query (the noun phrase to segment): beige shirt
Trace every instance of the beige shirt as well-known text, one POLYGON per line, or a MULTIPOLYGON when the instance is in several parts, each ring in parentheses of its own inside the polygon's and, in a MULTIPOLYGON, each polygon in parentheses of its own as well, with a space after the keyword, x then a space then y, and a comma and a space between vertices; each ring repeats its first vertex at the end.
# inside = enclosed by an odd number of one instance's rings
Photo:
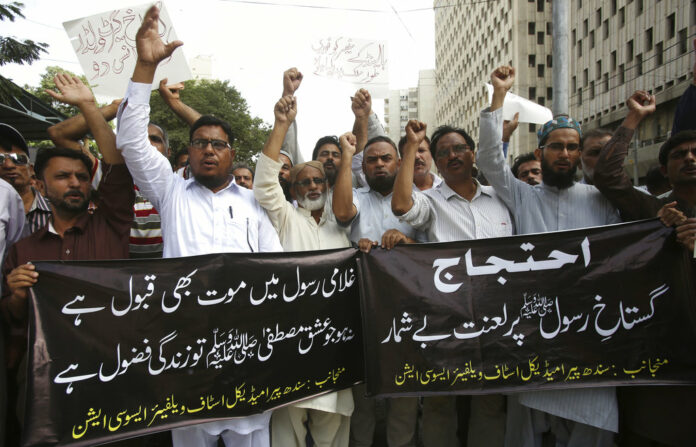
MULTIPOLYGON (((278 180, 281 163, 273 160, 262 153, 257 163, 253 189, 255 198, 267 212, 273 226, 278 233, 284 251, 300 251, 330 249, 350 247, 348 236, 350 231, 350 225, 342 226, 338 224, 330 206, 326 206, 318 224, 309 212, 303 208, 294 206, 286 200, 278 180)), ((294 404, 295 407, 313 409, 350 416, 354 407, 351 389, 347 389, 311 398, 294 404)))

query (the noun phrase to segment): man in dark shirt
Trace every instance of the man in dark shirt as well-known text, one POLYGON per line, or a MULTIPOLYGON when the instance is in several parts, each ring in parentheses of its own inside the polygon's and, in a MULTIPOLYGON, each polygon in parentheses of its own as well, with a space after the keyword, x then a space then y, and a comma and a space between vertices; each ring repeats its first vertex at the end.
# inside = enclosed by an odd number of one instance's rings
MULTIPOLYGON (((602 148, 595 169, 594 177, 595 185, 619 210, 624 221, 628 221, 663 216, 666 209, 678 210, 681 217, 677 222, 677 239, 693 253, 696 234, 696 131, 682 131, 669 138, 660 149, 659 156, 661 170, 668 178, 674 190, 664 199, 645 194, 634 188, 623 166, 634 131, 644 118, 655 111, 655 97, 638 90, 627 101, 629 113, 610 141, 602 148)), ((619 390, 619 402, 622 424, 620 428, 621 445, 651 445, 656 441, 663 445, 696 445, 696 429, 691 421, 696 413, 696 387, 686 386, 676 387, 662 386, 658 387, 625 387, 619 390)))
MULTIPOLYGON (((85 118, 101 150, 103 157, 103 175, 98 188, 100 199, 97 210, 92 214, 88 212, 91 184, 92 161, 83 153, 64 148, 43 149, 37 156, 35 167, 39 190, 48 200, 51 210, 51 216, 47 224, 28 237, 15 244, 9 251, 3 267, 4 280, 0 309, 12 332, 12 337, 7 354, 8 377, 15 377, 26 348, 27 326, 27 299, 29 287, 36 283, 39 276, 31 262, 41 260, 88 260, 123 259, 128 257, 129 233, 133 218, 134 191, 132 178, 115 146, 115 136, 97 108, 93 95, 78 79, 59 74, 56 83, 63 95, 53 94, 58 100, 78 106, 85 118)), ((11 399, 17 397, 21 384, 10 383, 8 393, 11 399)))

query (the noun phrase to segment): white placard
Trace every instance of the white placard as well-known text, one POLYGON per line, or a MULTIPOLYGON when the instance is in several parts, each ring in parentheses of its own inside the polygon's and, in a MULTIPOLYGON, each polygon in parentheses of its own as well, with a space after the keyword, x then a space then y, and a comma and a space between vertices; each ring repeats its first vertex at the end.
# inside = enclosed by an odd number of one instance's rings
MULTIPOLYGON (((152 5, 152 3, 118 9, 63 23, 87 79, 95 94, 113 97, 122 97, 126 90, 129 79, 132 75, 137 57, 135 37, 145 14, 152 5)), ((159 64, 153 84, 153 89, 157 88, 160 79, 167 77, 169 84, 191 79, 191 73, 181 48, 177 48, 172 56, 159 64)), ((160 9, 159 34, 166 43, 177 40, 175 31, 163 2, 155 3, 160 9)))
MULTIPOLYGON (((508 92, 505 97, 503 105, 503 120, 509 120, 513 119, 515 113, 519 113, 519 123, 526 123, 543 124, 553 119, 553 115, 551 110, 534 102, 512 93, 508 92)), ((488 91, 488 98, 489 104, 492 99, 493 91, 493 86, 486 82, 486 87, 488 91)))
POLYGON ((332 36, 318 39, 311 44, 312 66, 312 74, 324 78, 349 83, 358 88, 364 88, 370 91, 372 97, 387 97, 389 90, 388 68, 387 45, 385 41, 363 39, 343 36, 332 36))

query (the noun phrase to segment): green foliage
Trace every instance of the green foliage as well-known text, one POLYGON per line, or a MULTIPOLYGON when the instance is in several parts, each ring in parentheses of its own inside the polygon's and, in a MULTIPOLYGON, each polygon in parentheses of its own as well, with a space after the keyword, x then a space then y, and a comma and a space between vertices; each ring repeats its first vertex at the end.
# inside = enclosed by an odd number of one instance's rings
MULTIPOLYGON (((77 107, 71 106, 55 100, 44 91, 47 89, 57 91, 53 78, 60 73, 65 73, 71 76, 77 76, 76 74, 57 66, 48 66, 45 71, 41 76, 39 87, 34 87, 26 85, 25 84, 24 89, 55 109, 70 117, 71 117, 79 113, 79 109, 77 107)), ((90 85, 85 76, 78 76, 85 85, 90 85)))
MULTIPOLYGON (((22 64, 26 63, 30 64, 40 58, 40 53, 47 53, 46 48, 48 48, 48 44, 27 39, 21 41, 11 37, 0 36, 0 66, 10 63, 15 63, 22 64)), ((8 20, 14 22, 17 17, 25 18, 21 11, 24 6, 21 2, 11 2, 9 3, 0 3, 0 21, 8 20)))
MULTIPOLYGON (((184 82, 185 88, 181 91, 180 96, 183 102, 203 115, 213 115, 228 122, 232 129, 235 140, 232 144, 236 151, 235 161, 254 164, 252 158, 262 150, 265 141, 270 133, 270 128, 259 117, 252 117, 249 113, 246 101, 237 90, 226 81, 214 80, 193 80, 184 82)), ((151 97, 151 120, 165 128, 169 134, 170 146, 172 153, 188 146, 189 138, 189 127, 175 115, 166 105, 159 95, 157 91, 153 91, 151 97)))

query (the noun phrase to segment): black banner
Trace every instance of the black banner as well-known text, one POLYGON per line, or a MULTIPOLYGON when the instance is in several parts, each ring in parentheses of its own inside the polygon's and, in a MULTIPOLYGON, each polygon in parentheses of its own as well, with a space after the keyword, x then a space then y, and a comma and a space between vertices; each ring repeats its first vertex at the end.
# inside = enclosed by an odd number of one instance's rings
POLYGON ((36 262, 41 278, 33 289, 29 352, 28 393, 23 444, 28 445, 91 445, 203 421, 255 414, 314 395, 346 388, 362 380, 363 366, 355 249, 316 252, 242 255, 224 254, 175 259, 89 262, 36 262))
POLYGON ((459 393, 474 394, 506 391, 617 385, 696 384, 696 342, 694 270, 685 250, 675 242, 672 229, 664 227, 658 220, 598 228, 493 239, 395 247, 390 253, 378 250, 361 258, 360 265, 367 390, 372 395, 459 393))
POLYGON ((693 262, 674 240, 673 230, 655 220, 592 229, 461 242, 399 246, 390 251, 376 249, 357 259, 357 249, 277 254, 221 254, 179 259, 36 263, 40 278, 32 293, 27 404, 24 445, 90 445, 201 422, 258 413, 311 396, 346 388, 366 378, 370 394, 490 393, 503 391, 619 385, 696 383, 696 311, 693 262))

